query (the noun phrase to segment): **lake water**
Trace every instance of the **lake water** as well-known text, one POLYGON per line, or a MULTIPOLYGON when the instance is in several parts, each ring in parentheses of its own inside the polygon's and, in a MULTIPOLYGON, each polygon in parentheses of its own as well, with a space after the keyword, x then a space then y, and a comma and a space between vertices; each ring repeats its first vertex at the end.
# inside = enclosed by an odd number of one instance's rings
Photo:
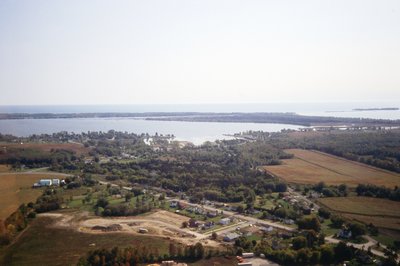
MULTIPOLYGON (((189 122, 149 121, 130 118, 84 118, 80 119, 34 119, 12 120, 0 120, 0 134, 12 134, 18 136, 27 136, 33 134, 50 133, 65 131, 78 133, 90 131, 107 131, 111 129, 136 133, 163 134, 174 134, 177 139, 190 141, 197 144, 207 141, 228 138, 223 134, 232 134, 252 130, 259 130, 271 132, 275 132, 285 129, 297 129, 301 127, 296 125, 248 123, 223 123, 189 122)), ((376 108, 399 107, 399 102, 348 102, 346 103, 266 103, 244 104, 200 104, 190 105, 186 104, 176 105, 99 105, 19 106, 0 106, 0 113, 68 113, 113 112, 232 112, 292 112, 305 115, 346 117, 389 119, 400 119, 400 110, 382 111, 351 111, 355 108, 376 108)))
POLYGON ((32 134, 39 134, 44 133, 51 134, 55 132, 65 131, 78 133, 92 131, 104 131, 112 130, 135 133, 139 134, 146 133, 153 135, 157 132, 159 134, 174 134, 177 140, 182 140, 189 141, 195 144, 200 144, 206 141, 213 141, 219 139, 230 139, 223 134, 231 134, 238 133, 250 130, 260 130, 268 132, 276 132, 282 129, 297 129, 302 127, 296 125, 274 124, 246 123, 226 123, 204 122, 186 122, 164 121, 155 121, 126 118, 81 118, 77 119, 33 119, 11 120, 0 120, 0 133, 5 134, 11 134, 17 136, 28 136, 32 134))

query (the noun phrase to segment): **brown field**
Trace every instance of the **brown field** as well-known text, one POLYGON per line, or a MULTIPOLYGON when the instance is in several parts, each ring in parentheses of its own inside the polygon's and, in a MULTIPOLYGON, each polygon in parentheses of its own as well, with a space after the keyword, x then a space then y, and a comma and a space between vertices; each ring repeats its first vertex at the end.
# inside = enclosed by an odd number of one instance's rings
POLYGON ((320 204, 350 219, 353 219, 367 224, 372 223, 377 227, 395 230, 400 230, 400 202, 384 199, 365 197, 336 197, 334 198, 322 198, 318 200, 320 204))
POLYGON ((5 164, 0 164, 0 173, 8 172, 11 171, 10 166, 5 164))
POLYGON ((263 167, 269 172, 285 180, 290 183, 305 184, 314 184, 322 181, 329 185, 337 185, 345 183, 350 186, 356 186, 362 183, 367 183, 389 187, 400 186, 400 174, 380 169, 327 154, 321 152, 296 149, 290 149, 284 151, 295 155, 293 159, 284 160, 282 165, 263 167))
MULTIPOLYGON (((110 249, 116 246, 122 248, 128 246, 143 245, 153 250, 157 249, 159 255, 167 254, 169 243, 173 242, 181 245, 192 244, 199 242, 208 247, 212 247, 224 250, 223 246, 216 242, 209 239, 209 236, 193 231, 189 228, 181 228, 182 221, 187 221, 189 218, 162 210, 157 210, 151 213, 137 216, 121 217, 105 217, 93 216, 87 212, 78 212, 67 208, 58 212, 52 212, 39 214, 28 227, 12 245, 2 250, 0 246, 0 265, 76 265, 77 260, 91 250, 102 248, 110 249), (143 234, 139 233, 139 228, 145 228, 149 231, 143 234), (116 229, 104 231, 98 228, 108 228, 112 226, 116 229), (55 254, 48 257, 49 252, 55 254)), ((236 260, 220 258, 196 261, 193 265, 211 265, 207 263, 223 263, 218 265, 235 265, 236 260)))
POLYGON ((0 176, 0 219, 5 219, 19 207, 23 203, 28 203, 31 201, 35 201, 41 194, 43 190, 37 189, 31 189, 32 185, 40 179, 42 178, 57 177, 63 177, 57 174, 47 173, 40 174, 36 173, 1 173, 0 176))
POLYGON ((17 143, 2 143, 1 142, 0 147, 4 149, 4 147, 6 148, 21 149, 27 148, 25 149, 32 149, 45 152, 49 152, 52 150, 56 150, 58 149, 71 151, 79 155, 83 154, 86 155, 89 151, 90 149, 85 147, 81 144, 75 143, 25 143, 21 144, 17 143))
POLYGON ((79 232, 70 228, 61 228, 52 226, 55 220, 50 217, 37 217, 32 223, 28 229, 22 233, 15 243, 8 247, 4 251, 0 250, 0 265, 76 265, 80 257, 86 255, 88 251, 103 248, 110 249, 116 246, 121 248, 140 245, 145 246, 151 250, 156 250, 162 255, 168 252, 169 240, 152 236, 125 234, 118 232, 112 232, 105 234, 92 234, 79 232))

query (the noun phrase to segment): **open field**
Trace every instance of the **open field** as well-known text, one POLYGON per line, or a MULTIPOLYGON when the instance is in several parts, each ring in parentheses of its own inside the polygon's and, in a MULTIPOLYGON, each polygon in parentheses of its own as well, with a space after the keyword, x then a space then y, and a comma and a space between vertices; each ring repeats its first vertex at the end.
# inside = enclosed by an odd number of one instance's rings
POLYGON ((9 165, 1 164, 0 165, 0 173, 12 171, 11 170, 9 165))
MULTIPOLYGON (((166 211, 162 210, 159 210, 152 213, 138 216, 120 217, 108 218, 102 217, 98 217, 90 219, 82 220, 77 223, 66 223, 67 227, 73 228, 74 227, 78 229, 79 231, 87 233, 101 234, 105 233, 102 230, 98 230, 99 227, 108 227, 118 225, 120 233, 124 233, 137 235, 140 228, 144 228, 148 230, 146 235, 158 237, 162 237, 174 240, 183 244, 187 244, 191 245, 201 241, 205 245, 217 247, 220 245, 216 242, 208 239, 208 235, 203 234, 193 231, 189 228, 182 228, 182 223, 189 220, 189 218, 166 211)), ((61 219, 57 224, 62 226, 66 225, 63 221, 70 219, 66 216, 61 219)))
POLYGON ((85 255, 88 251, 103 248, 111 249, 116 246, 121 248, 129 246, 140 245, 145 246, 149 249, 153 250, 157 250, 159 254, 164 254, 168 252, 168 246, 170 241, 152 236, 140 235, 124 234, 116 232, 112 232, 105 234, 92 234, 79 232, 75 230, 67 228, 62 228, 51 226, 53 219, 49 217, 38 217, 32 224, 14 244, 3 251, 4 260, 2 263, 0 255, 0 265, 75 265, 80 257, 85 255))
POLYGON ((285 180, 290 183, 305 184, 315 184, 322 181, 329 185, 337 185, 345 183, 349 186, 355 187, 359 184, 364 184, 368 183, 376 185, 389 187, 400 186, 400 174, 376 168, 363 164, 338 157, 315 151, 295 149, 284 150, 294 155, 293 159, 283 160, 283 165, 269 166, 263 167, 269 172, 285 180))
MULTIPOLYGON (((220 247, 219 243, 209 240, 209 236, 193 232, 188 228, 181 228, 181 222, 189 219, 173 213, 161 210, 151 213, 137 216, 108 218, 93 216, 86 212, 70 210, 40 214, 12 245, 0 251, 0 265, 76 265, 77 260, 91 250, 105 248, 110 249, 116 246, 120 248, 141 245, 160 255, 167 254, 169 243, 193 244, 200 241, 207 246, 220 247), (139 228, 144 228, 149 231, 143 234, 139 232, 139 228)), ((194 262, 193 265, 210 265, 211 261, 217 265, 236 265, 234 259, 215 258, 194 262)))
POLYGON ((40 151, 45 152, 49 152, 53 150, 67 150, 75 153, 78 155, 84 154, 85 156, 89 151, 90 149, 85 147, 81 144, 75 143, 22 143, 24 144, 16 143, 0 143, 0 147, 4 150, 8 148, 15 149, 31 149, 40 151))
POLYGON ((44 178, 57 177, 61 178, 62 176, 57 174, 47 173, 26 173, 21 172, 17 173, 0 173, 0 206, 2 206, 0 209, 0 219, 5 219, 19 207, 23 203, 28 203, 31 201, 35 201, 42 193, 42 189, 33 189, 31 188, 34 182, 37 182, 39 179, 44 178))
POLYGON ((318 200, 320 204, 348 218, 356 220, 367 224, 372 223, 378 227, 393 230, 400 230, 400 202, 384 199, 365 197, 336 197, 332 198, 322 198, 318 200))

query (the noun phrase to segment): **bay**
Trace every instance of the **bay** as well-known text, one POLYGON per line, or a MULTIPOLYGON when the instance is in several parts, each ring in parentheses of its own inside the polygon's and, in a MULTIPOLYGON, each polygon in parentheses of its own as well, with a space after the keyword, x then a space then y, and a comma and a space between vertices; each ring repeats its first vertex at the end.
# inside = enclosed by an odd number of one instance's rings
POLYGON ((231 134, 243 132, 250 130, 257 131, 261 130, 267 132, 277 132, 283 129, 297 129, 303 127, 296 125, 257 123, 230 123, 208 122, 189 122, 167 121, 155 121, 130 118, 73 118, 69 119, 30 119, 8 120, 0 120, 0 133, 24 137, 34 134, 51 134, 57 132, 64 131, 78 133, 93 131, 105 131, 113 130, 139 134, 144 133, 148 133, 153 136, 156 133, 165 135, 168 134, 173 134, 177 140, 189 141, 197 145, 207 141, 214 141, 218 139, 231 139, 224 134, 231 134))

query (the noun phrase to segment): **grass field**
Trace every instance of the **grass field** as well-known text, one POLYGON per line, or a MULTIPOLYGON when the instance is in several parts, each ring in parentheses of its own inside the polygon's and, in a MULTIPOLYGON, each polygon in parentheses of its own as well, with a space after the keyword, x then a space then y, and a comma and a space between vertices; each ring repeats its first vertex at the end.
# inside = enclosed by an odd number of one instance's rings
POLYGON ((400 174, 395 173, 348 160, 338 157, 315 151, 295 149, 290 149, 285 151, 294 155, 294 159, 283 160, 283 165, 269 166, 264 167, 269 172, 285 180, 290 183, 305 184, 315 184, 322 181, 329 185, 337 185, 345 183, 349 186, 355 186, 367 183, 389 187, 400 186, 400 174))
POLYGON ((42 193, 42 189, 31 189, 32 185, 40 179, 43 178, 56 177, 59 175, 50 173, 48 174, 22 173, 1 173, 0 176, 0 219, 5 219, 19 207, 23 203, 28 203, 31 201, 35 201, 42 193))
POLYGON ((384 228, 392 230, 400 230, 400 202, 383 199, 364 197, 335 197, 333 198, 323 198, 319 199, 319 203, 338 213, 342 214, 345 217, 359 221, 367 224, 371 223, 380 228, 384 228))
POLYGON ((13 245, 3 251, 3 262, 0 255, 0 265, 75 265, 80 257, 86 255, 88 251, 103 248, 111 249, 116 246, 123 248, 129 246, 134 246, 141 245, 153 250, 157 249, 160 255, 168 252, 169 240, 148 236, 134 236, 130 234, 117 233, 99 234, 91 234, 78 232, 74 230, 51 227, 52 219, 47 217, 38 217, 13 245), (90 246, 93 242, 96 246, 90 246))

